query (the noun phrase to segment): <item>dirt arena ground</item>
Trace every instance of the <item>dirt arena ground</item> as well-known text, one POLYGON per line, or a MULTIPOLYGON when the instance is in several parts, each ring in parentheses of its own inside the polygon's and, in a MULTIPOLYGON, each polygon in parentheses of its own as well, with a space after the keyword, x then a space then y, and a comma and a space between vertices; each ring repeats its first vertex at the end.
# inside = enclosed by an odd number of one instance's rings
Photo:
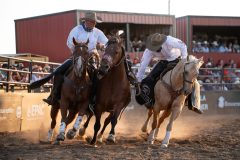
MULTIPOLYGON (((109 144, 106 142, 99 144, 97 148, 90 145, 85 141, 79 139, 67 140, 60 145, 45 144, 39 143, 39 139, 43 139, 46 135, 46 131, 33 131, 18 133, 0 133, 0 160, 47 160, 51 159, 56 160, 72 159, 70 160, 89 159, 155 159, 182 159, 186 160, 205 159, 217 160, 221 159, 232 160, 240 159, 240 116, 235 114, 221 115, 198 115, 192 112, 193 111, 184 110, 183 114, 175 121, 171 140, 168 148, 161 148, 161 141, 165 133, 165 129, 167 121, 162 125, 160 134, 157 141, 153 146, 146 143, 146 135, 141 133, 141 127, 146 117, 146 109, 142 107, 131 108, 130 106, 129 110, 125 110, 120 120, 116 129, 116 144, 109 144)), ((87 135, 91 135, 92 131, 92 119, 87 135)), ((109 126, 105 133, 105 138, 109 130, 109 126)))

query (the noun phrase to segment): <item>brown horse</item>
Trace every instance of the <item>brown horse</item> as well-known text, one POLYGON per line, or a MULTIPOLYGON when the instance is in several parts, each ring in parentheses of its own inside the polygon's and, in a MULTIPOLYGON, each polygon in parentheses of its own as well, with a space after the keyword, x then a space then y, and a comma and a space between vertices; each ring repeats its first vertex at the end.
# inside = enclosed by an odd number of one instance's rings
MULTIPOLYGON (((104 55, 103 55, 99 70, 98 78, 100 79, 97 86, 96 100, 96 104, 94 112, 96 119, 94 127, 94 135, 91 144, 94 145, 96 144, 97 135, 99 130, 101 126, 100 121, 102 113, 106 112, 110 113, 104 122, 104 125, 98 137, 101 140, 106 127, 111 121, 111 129, 109 135, 107 139, 108 141, 115 142, 115 127, 117 123, 118 118, 121 112, 126 108, 129 103, 131 99, 130 86, 125 69, 124 63, 125 55, 124 49, 122 43, 122 39, 118 36, 114 36, 109 39, 106 47, 104 55)), ((84 127, 80 131, 84 134, 88 123, 91 117, 89 117, 84 127)))
POLYGON ((88 62, 90 55, 88 51, 88 41, 85 43, 77 43, 73 37, 73 42, 75 46, 75 48, 73 54, 73 67, 69 74, 68 75, 64 77, 64 81, 62 85, 61 92, 60 107, 62 119, 61 117, 61 123, 59 131, 59 133, 56 140, 59 141, 64 141, 65 137, 65 130, 69 121, 67 117, 68 115, 67 113, 68 109, 73 110, 73 112, 78 112, 78 116, 76 121, 75 122, 73 129, 78 130, 80 123, 81 125, 82 118, 87 112, 89 102, 90 86, 90 79, 88 74, 87 73, 87 68, 88 62))
MULTIPOLYGON (((155 97, 155 103, 153 107, 153 116, 152 129, 149 135, 148 140, 149 144, 153 144, 156 137, 157 137, 160 126, 166 117, 170 116, 170 119, 166 129, 166 134, 164 139, 162 142, 162 147, 167 147, 169 143, 171 132, 173 125, 173 123, 177 118, 180 114, 184 105, 186 97, 191 93, 193 85, 197 85, 197 77, 199 73, 199 69, 203 63, 202 58, 198 59, 195 57, 190 55, 187 59, 183 59, 176 65, 174 69, 166 73, 161 80, 158 81, 154 89, 155 97), (164 112, 162 114, 157 121, 160 111, 164 112)), ((143 126, 142 130, 147 130, 143 126)), ((151 116, 151 111, 150 109, 149 116, 151 116)), ((147 125, 147 120, 144 124, 147 125)))

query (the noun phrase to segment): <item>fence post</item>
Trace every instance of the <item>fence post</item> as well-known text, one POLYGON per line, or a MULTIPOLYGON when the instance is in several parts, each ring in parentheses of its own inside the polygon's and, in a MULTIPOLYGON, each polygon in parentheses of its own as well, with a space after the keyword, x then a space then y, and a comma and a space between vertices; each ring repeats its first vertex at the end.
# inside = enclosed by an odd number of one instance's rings
MULTIPOLYGON (((28 80, 30 84, 32 77, 32 59, 29 63, 29 69, 30 73, 28 74, 29 78, 28 79, 30 80, 28 80)), ((28 93, 32 92, 31 91, 31 90, 28 86, 28 93)))
MULTIPOLYGON (((10 80, 10 75, 8 70, 7 72, 7 82, 11 81, 10 80)), ((10 69, 10 58, 8 58, 8 62, 7 65, 8 63, 7 69, 10 69)), ((6 86, 6 92, 10 91, 9 90, 9 83, 7 83, 6 86)))

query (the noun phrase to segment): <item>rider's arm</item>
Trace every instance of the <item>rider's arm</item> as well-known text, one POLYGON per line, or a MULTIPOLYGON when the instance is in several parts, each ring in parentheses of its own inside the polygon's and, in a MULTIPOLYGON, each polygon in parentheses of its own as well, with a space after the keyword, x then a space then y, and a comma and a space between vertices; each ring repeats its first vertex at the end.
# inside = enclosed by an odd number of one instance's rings
POLYGON ((99 34, 97 42, 101 44, 99 45, 106 45, 108 41, 108 39, 105 35, 101 30, 98 30, 99 34))
POLYGON ((187 51, 187 47, 185 43, 180 40, 176 38, 171 42, 174 47, 174 48, 178 48, 180 50, 182 58, 185 59, 186 58, 188 54, 187 51))
POLYGON ((145 50, 142 57, 141 61, 140 68, 139 68, 136 76, 139 82, 141 82, 145 73, 145 70, 146 68, 149 64, 153 56, 153 52, 147 49, 145 49, 145 50))
POLYGON ((73 53, 74 47, 73 41, 73 37, 76 39, 78 28, 77 27, 79 26, 74 27, 72 30, 71 30, 67 39, 67 45, 71 52, 73 53))

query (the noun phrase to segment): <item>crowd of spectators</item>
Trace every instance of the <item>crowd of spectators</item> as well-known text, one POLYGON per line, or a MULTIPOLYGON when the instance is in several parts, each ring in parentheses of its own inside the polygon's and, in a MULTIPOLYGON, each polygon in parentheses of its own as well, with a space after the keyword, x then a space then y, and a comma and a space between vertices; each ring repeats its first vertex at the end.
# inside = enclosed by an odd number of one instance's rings
POLYGON ((4 81, 15 82, 23 83, 21 84, 17 84, 15 85, 21 87, 26 88, 26 85, 23 85, 22 84, 31 82, 35 81, 42 78, 46 74, 51 72, 51 69, 49 65, 48 64, 42 65, 44 66, 38 65, 36 64, 32 66, 32 73, 30 77, 29 67, 24 66, 24 64, 22 63, 15 63, 9 66, 10 71, 4 70, 8 68, 8 64, 6 63, 0 63, 0 68, 3 68, 1 69, 0 70, 0 81, 4 81), (7 73, 9 73, 9 79, 7 79, 7 73))
MULTIPOLYGON (((199 78, 198 79, 200 84, 203 84, 201 88, 203 90, 227 90, 240 89, 240 68, 237 68, 237 64, 235 63, 233 59, 228 60, 228 62, 224 62, 224 60, 220 59, 215 63, 214 63, 213 59, 209 58, 204 64, 200 70, 199 78)), ((137 70, 140 64, 139 58, 136 57, 132 59, 131 58, 128 54, 128 61, 130 61, 132 67, 135 74, 137 73, 137 70)), ((150 66, 146 71, 146 75, 147 75, 158 61, 158 59, 152 59, 150 66)))
POLYGON ((135 37, 131 39, 130 42, 130 46, 131 50, 129 51, 134 52, 140 52, 144 51, 146 47, 146 43, 144 42, 146 42, 146 38, 149 36, 147 35, 142 34, 142 36, 141 34, 138 38, 138 36, 133 36, 135 37))
POLYGON ((195 36, 194 34, 192 44, 192 52, 197 53, 195 52, 207 53, 211 52, 226 53, 240 53, 240 46, 237 37, 223 37, 216 35, 215 35, 213 39, 209 38, 208 37, 208 36, 201 35, 203 36, 195 36))
POLYGON ((240 89, 240 80, 239 82, 240 76, 240 70, 238 67, 237 69, 237 64, 231 59, 227 62, 225 62, 221 59, 218 60, 217 63, 214 63, 213 59, 209 58, 202 68, 200 70, 199 82, 205 85, 202 86, 202 90, 225 90, 240 89))

